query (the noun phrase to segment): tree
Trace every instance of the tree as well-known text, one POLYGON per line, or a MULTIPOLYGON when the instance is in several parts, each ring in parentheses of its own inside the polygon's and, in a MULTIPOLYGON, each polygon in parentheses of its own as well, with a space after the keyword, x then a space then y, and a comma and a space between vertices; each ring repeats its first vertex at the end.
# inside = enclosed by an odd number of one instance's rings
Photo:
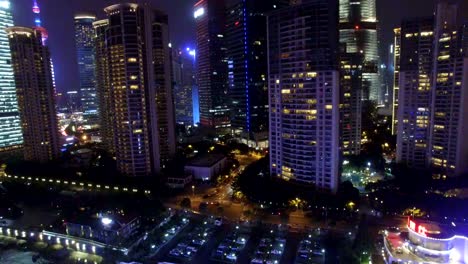
POLYGON ((184 198, 183 198, 180 204, 181 207, 186 208, 191 208, 191 202, 190 198, 186 197, 184 198))
POLYGON ((217 214, 221 216, 223 213, 224 212, 224 208, 222 207, 218 207, 217 210, 217 214))

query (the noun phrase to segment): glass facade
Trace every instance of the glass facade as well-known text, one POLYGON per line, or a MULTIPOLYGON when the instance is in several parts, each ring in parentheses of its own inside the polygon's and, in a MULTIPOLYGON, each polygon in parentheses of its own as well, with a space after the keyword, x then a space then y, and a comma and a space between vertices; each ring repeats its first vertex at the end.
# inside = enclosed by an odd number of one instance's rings
POLYGON ((288 0, 261 1, 249 0, 238 0, 233 5, 228 8, 226 28, 226 40, 228 63, 229 93, 232 116, 231 125, 235 134, 250 139, 256 139, 261 138, 259 133, 268 131, 268 106, 267 75, 268 71, 267 58, 267 38, 266 15, 269 12, 287 6, 289 2, 288 0))
POLYGON ((2 0, 0 7, 0 85, 0 151, 3 151, 19 147, 23 143, 22 132, 20 124, 20 119, 18 109, 14 77, 12 65, 10 47, 5 29, 9 27, 13 26, 13 20, 10 9, 10 2, 8 1, 2 0))
POLYGON ((363 54, 363 67, 362 78, 363 82, 362 87, 364 93, 363 98, 379 103, 383 102, 383 97, 381 91, 380 80, 378 70, 378 41, 377 28, 376 7, 375 0, 364 0, 360 1, 346 0, 339 0, 340 31, 340 42, 346 44, 346 49, 348 53, 359 53, 363 54))
POLYGON ((200 121, 201 125, 208 128, 215 129, 217 133, 227 133, 230 127, 230 110, 228 106, 227 66, 225 41, 224 37, 225 29, 225 3, 221 0, 201 0, 194 5, 194 16, 196 27, 196 56, 197 82, 199 95, 200 121))
POLYGON ((193 88, 195 84, 195 80, 194 55, 194 51, 188 48, 185 50, 176 50, 173 54, 173 59, 174 91, 175 117, 178 124, 189 125, 193 125, 193 102, 192 100, 193 88))
POLYGON ((75 29, 75 38, 77 54, 77 58, 79 71, 80 88, 82 109, 86 118, 92 122, 96 120, 98 108, 98 100, 96 94, 95 62, 94 49, 94 29, 92 24, 96 19, 94 15, 83 14, 79 14, 74 17, 75 29))

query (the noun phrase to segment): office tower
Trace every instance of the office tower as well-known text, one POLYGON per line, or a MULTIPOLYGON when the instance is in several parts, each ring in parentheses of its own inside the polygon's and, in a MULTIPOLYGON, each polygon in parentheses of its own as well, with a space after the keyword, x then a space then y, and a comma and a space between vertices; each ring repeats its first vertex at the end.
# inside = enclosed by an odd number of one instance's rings
POLYGON ((91 125, 97 123, 98 109, 98 99, 96 95, 95 59, 94 52, 94 38, 95 32, 92 24, 96 19, 95 15, 89 14, 81 13, 74 16, 75 41, 79 74, 81 105, 83 111, 84 119, 91 125))
POLYGON ((197 82, 199 94, 200 118, 200 124, 204 127, 216 130, 217 133, 223 133, 228 132, 230 125, 230 111, 228 107, 228 101, 227 68, 226 51, 224 38, 225 30, 225 5, 224 0, 199 0, 194 7, 194 17, 196 25, 196 56, 197 82))
POLYGON ((288 6, 289 0, 258 1, 252 0, 236 0, 232 5, 227 8, 226 25, 226 32, 225 36, 227 52, 228 66, 229 97, 232 114, 231 126, 234 134, 241 138, 247 143, 252 146, 257 147, 261 141, 267 141, 268 133, 268 102, 267 77, 268 73, 267 58, 267 32, 266 17, 269 12, 288 6))
POLYGON ((174 76, 174 94, 175 116, 177 124, 189 125, 193 125, 193 89, 195 85, 195 61, 196 51, 189 48, 184 49, 186 50, 174 50, 173 55, 173 63, 172 61, 174 76))
POLYGON ((7 34, 5 28, 13 26, 13 20, 10 8, 10 1, 2 0, 0 6, 0 53, 4 59, 5 63, 0 64, 0 151, 6 151, 19 148, 23 142, 19 116, 13 70, 11 60, 11 56, 10 47, 7 34))
POLYGON ((268 18, 268 42, 270 129, 270 167, 271 175, 284 179, 306 184, 314 184, 317 188, 336 192, 339 181, 339 101, 338 32, 338 11, 337 2, 324 0, 312 0, 273 12, 268 18))
POLYGON ((395 135, 397 130, 398 118, 397 116, 398 112, 398 107, 399 101, 398 97, 399 91, 399 80, 401 49, 401 28, 394 28, 394 56, 393 60, 394 66, 393 91, 392 98, 393 96, 392 103, 392 125, 391 127, 392 131, 392 135, 395 135))
POLYGON ((118 169, 122 174, 132 176, 145 176, 160 172, 175 151, 175 123, 172 94, 171 50, 169 46, 168 25, 167 15, 146 5, 132 4, 117 4, 104 8, 108 18, 108 25, 104 28, 99 29, 97 43, 100 38, 105 37, 104 47, 99 47, 97 57, 98 77, 105 80, 98 80, 98 84, 105 86, 97 88, 100 93, 109 89, 110 112, 112 116, 114 147, 118 169), (103 37, 102 30, 106 31, 103 37), (105 55, 105 59, 100 58, 105 55), (102 64, 106 65, 103 69, 102 64))
POLYGON ((362 83, 362 68, 363 54, 359 53, 346 53, 346 44, 342 44, 340 55, 340 119, 341 133, 340 132, 341 141, 342 155, 359 155, 361 150, 362 96, 362 91, 361 87, 362 83))
POLYGON ((115 153, 114 144, 114 115, 112 111, 112 101, 109 71, 109 61, 106 44, 106 33, 109 23, 110 22, 106 19, 93 22, 94 32, 95 30, 94 47, 95 66, 96 70, 95 74, 96 80, 96 91, 99 108, 99 116, 100 132, 103 144, 106 150, 111 153, 115 153))
POLYGON ((361 53, 364 55, 362 79, 363 81, 362 87, 364 92, 363 97, 364 100, 370 100, 378 103, 382 103, 381 93, 381 89, 378 71, 378 63, 379 59, 378 54, 377 26, 376 7, 375 0, 363 0, 359 1, 349 0, 339 0, 340 42, 346 44, 348 53, 361 53))
POLYGON ((397 115, 398 119, 397 132, 397 154, 396 159, 398 163, 403 163, 410 167, 421 169, 427 167, 428 156, 427 147, 429 143, 429 126, 431 97, 432 53, 434 40, 433 37, 433 29, 434 21, 432 17, 424 18, 407 19, 402 22, 400 31, 401 37, 400 43, 401 55, 400 53, 399 71, 398 110, 397 115))
POLYGON ((50 55, 47 47, 43 45, 41 32, 35 29, 20 27, 10 27, 6 29, 10 43, 18 103, 24 142, 24 155, 26 160, 41 162, 46 162, 55 159, 59 156, 59 146, 58 125, 55 101, 55 91, 53 85, 50 59, 50 55))
POLYGON ((67 109, 69 113, 78 112, 80 111, 80 98, 78 92, 79 91, 75 91, 71 90, 66 93, 66 103, 67 109))
POLYGON ((458 176, 467 171, 468 157, 468 126, 468 57, 465 50, 463 50, 466 31, 457 25, 457 5, 444 2, 440 2, 437 7, 434 34, 435 43, 433 51, 432 102, 432 109, 430 123, 431 127, 430 146, 430 152, 433 177, 443 179, 450 177, 458 176))

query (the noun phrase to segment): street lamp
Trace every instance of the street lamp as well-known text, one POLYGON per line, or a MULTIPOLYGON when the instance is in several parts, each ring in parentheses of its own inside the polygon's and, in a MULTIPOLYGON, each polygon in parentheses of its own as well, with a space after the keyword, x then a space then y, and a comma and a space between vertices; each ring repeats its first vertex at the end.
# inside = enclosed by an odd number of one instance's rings
POLYGON ((192 197, 196 196, 194 194, 195 187, 196 186, 192 185, 192 197))

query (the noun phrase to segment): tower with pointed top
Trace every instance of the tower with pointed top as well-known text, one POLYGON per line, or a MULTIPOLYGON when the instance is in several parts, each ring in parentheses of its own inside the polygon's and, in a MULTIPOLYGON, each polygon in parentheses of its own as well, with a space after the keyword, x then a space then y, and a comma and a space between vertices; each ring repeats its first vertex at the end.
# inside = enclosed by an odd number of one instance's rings
POLYGON ((34 20, 35 24, 34 29, 40 32, 42 37, 42 43, 44 46, 48 38, 48 34, 47 30, 43 27, 42 26, 42 22, 40 16, 40 10, 37 0, 34 0, 32 10, 35 15, 34 20))

